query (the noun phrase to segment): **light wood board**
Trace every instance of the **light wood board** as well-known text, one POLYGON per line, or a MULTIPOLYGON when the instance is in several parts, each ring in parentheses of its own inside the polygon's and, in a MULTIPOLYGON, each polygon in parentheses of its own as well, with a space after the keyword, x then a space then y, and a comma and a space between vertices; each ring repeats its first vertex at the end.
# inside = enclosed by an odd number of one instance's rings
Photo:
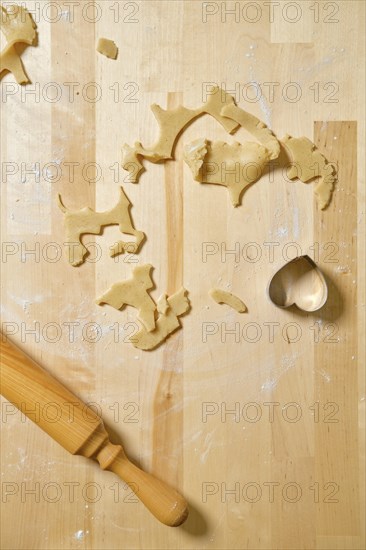
POLYGON ((26 49, 22 57, 33 84, 20 89, 9 74, 1 80, 2 229, 2 323, 15 342, 101 413, 115 442, 121 441, 132 459, 180 489, 190 503, 191 513, 185 525, 174 530, 158 524, 122 483, 87 460, 69 455, 2 399, 1 404, 1 455, 2 477, 1 542, 3 549, 154 549, 278 549, 364 549, 364 331, 365 327, 364 63, 365 4, 358 1, 316 2, 217 2, 148 0, 132 2, 81 2, 73 8, 62 2, 24 2, 35 14, 39 35, 38 47, 26 49), (210 81, 226 87, 240 105, 269 124, 279 138, 287 134, 312 138, 329 160, 338 163, 339 179, 330 208, 319 213, 311 184, 288 181, 278 169, 247 190, 240 207, 233 209, 224 188, 195 183, 182 159, 183 144, 198 137, 231 141, 249 138, 241 129, 233 139, 209 116, 196 121, 177 142, 175 161, 156 165, 145 162, 146 171, 136 185, 129 183, 120 165, 122 143, 150 145, 158 130, 149 105, 199 107, 210 81), (183 284, 189 291, 193 309, 183 320, 183 329, 153 353, 139 352, 124 340, 134 327, 135 311, 129 308, 121 312, 95 305, 95 298, 114 282, 128 277, 136 261, 154 264, 155 299, 163 292, 174 292, 183 284), (86 242, 97 245, 102 256, 75 269, 68 265, 62 247, 65 232, 55 198, 60 191, 68 207, 91 206, 103 211, 115 205, 121 184, 132 202, 135 225, 148 235, 140 255, 110 260, 107 249, 119 236, 116 228, 106 228, 102 237, 87 237, 86 242), (272 275, 299 250, 317 261, 329 282, 329 301, 321 311, 307 315, 294 310, 279 310, 269 302, 265 290, 272 275), (207 294, 212 285, 234 291, 247 303, 249 313, 241 315, 213 302, 207 294), (95 46, 100 35, 115 40, 120 50, 115 62, 96 53, 95 46), (90 181, 93 171, 91 162, 98 165, 98 181, 90 181), (261 86, 256 102, 253 83, 261 86))

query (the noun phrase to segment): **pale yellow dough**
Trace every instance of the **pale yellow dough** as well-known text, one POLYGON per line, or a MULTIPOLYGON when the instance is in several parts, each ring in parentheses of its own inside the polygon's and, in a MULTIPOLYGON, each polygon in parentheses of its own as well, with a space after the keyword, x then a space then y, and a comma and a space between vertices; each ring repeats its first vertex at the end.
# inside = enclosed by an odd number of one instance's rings
POLYGON ((15 48, 15 43, 22 43, 32 45, 36 37, 36 26, 31 16, 26 8, 15 5, 11 5, 6 8, 0 5, 1 25, 1 30, 6 38, 7 44, 0 54, 0 75, 5 71, 10 71, 14 76, 18 84, 24 84, 30 82, 24 70, 20 56, 15 48))
POLYGON ((164 110, 156 104, 152 104, 151 108, 159 126, 159 137, 155 144, 145 149, 140 142, 136 142, 133 148, 127 144, 122 147, 123 155, 122 167, 130 173, 130 181, 135 183, 138 182, 140 175, 144 168, 140 160, 141 156, 154 163, 172 158, 173 147, 178 136, 183 129, 196 118, 206 113, 214 117, 229 133, 233 133, 238 127, 238 123, 231 120, 220 114, 223 105, 234 105, 234 99, 229 95, 218 87, 214 87, 213 91, 208 100, 202 107, 194 110, 181 106, 172 110, 164 110))
POLYGON ((165 314, 169 308, 168 298, 167 294, 163 294, 158 300, 157 305, 157 312, 160 314, 165 314))
POLYGON ((281 142, 282 142, 290 157, 292 164, 288 172, 288 178, 293 179, 298 178, 305 183, 315 178, 320 176, 320 179, 314 190, 317 200, 320 209, 325 209, 330 203, 332 196, 336 179, 336 167, 333 163, 329 163, 312 142, 307 137, 296 138, 286 135, 281 142))
POLYGON ((154 287, 151 276, 152 264, 146 264, 133 269, 132 278, 112 285, 108 291, 95 301, 98 305, 107 304, 118 310, 122 309, 126 304, 138 309, 138 320, 143 327, 128 340, 137 348, 144 350, 150 350, 155 348, 159 345, 173 332, 181 326, 178 317, 189 311, 190 305, 187 296, 187 292, 184 288, 169 297, 165 294, 160 297, 156 305, 148 291, 154 287))
POLYGON ((114 41, 104 38, 99 38, 97 46, 97 51, 103 55, 107 57, 112 59, 116 59, 118 54, 118 49, 114 41))
POLYGON ((278 157, 280 152, 280 145, 277 139, 266 125, 256 117, 248 113, 233 103, 222 107, 221 115, 235 121, 253 135, 260 143, 249 142, 229 144, 222 142, 211 142, 205 139, 196 140, 185 147, 184 154, 185 161, 190 167, 195 180, 204 183, 227 186, 233 206, 237 206, 240 202, 240 197, 244 189, 260 179, 267 164, 278 157))
POLYGON ((121 233, 125 233, 136 237, 136 243, 119 241, 110 247, 110 255, 113 257, 126 251, 133 253, 137 253, 141 244, 145 238, 145 234, 135 229, 131 219, 130 210, 131 203, 125 194, 121 186, 120 193, 120 197, 117 205, 108 211, 98 213, 88 207, 83 208, 77 211, 70 211, 64 206, 60 194, 58 197, 59 206, 64 214, 64 219, 68 249, 68 253, 69 261, 73 266, 77 266, 83 263, 87 252, 86 248, 81 241, 81 236, 85 234, 100 234, 103 226, 110 225, 119 225, 119 229, 121 233))
POLYGON ((221 111, 222 116, 228 117, 236 122, 250 133, 264 146, 265 146, 269 153, 269 159, 272 160, 278 158, 280 151, 280 144, 278 140, 267 126, 255 116, 250 114, 234 104, 230 104, 223 107, 221 111))
MULTIPOLYGON (((190 304, 186 295, 187 291, 182 287, 178 292, 167 298, 168 307, 165 309, 165 313, 161 312, 156 322, 156 327, 154 331, 150 332, 143 328, 131 337, 130 341, 136 348, 144 350, 152 350, 162 343, 168 336, 181 326, 180 324, 179 317, 187 312, 190 308, 190 304)), ((162 302, 165 302, 165 298, 162 298, 162 302)))
POLYGON ((270 152, 262 145, 253 142, 235 143, 231 145, 220 141, 216 142, 211 142, 205 139, 199 139, 185 146, 184 151, 184 159, 190 168, 193 176, 195 180, 202 183, 222 185, 227 187, 233 206, 237 206, 240 202, 240 196, 245 188, 258 180, 262 175, 264 169, 270 159, 270 152))
POLYGON ((154 287, 150 273, 152 268, 152 264, 146 264, 141 266, 137 266, 133 271, 132 278, 112 285, 108 291, 95 301, 98 305, 107 304, 118 310, 123 309, 124 305, 129 305, 139 310, 137 319, 142 323, 147 333, 155 329, 155 318, 156 304, 147 291, 154 287))
POLYGON ((243 301, 232 293, 219 289, 214 288, 209 291, 210 297, 219 304, 225 304, 236 310, 237 312, 242 313, 246 312, 247 308, 243 301))

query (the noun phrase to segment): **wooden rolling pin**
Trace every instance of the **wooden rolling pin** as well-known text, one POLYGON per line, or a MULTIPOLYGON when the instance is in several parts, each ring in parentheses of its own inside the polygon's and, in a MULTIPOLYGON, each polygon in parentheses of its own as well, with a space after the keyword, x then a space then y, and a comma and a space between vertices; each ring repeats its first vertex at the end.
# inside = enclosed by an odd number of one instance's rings
POLYGON ((188 515, 187 503, 178 492, 153 476, 143 471, 130 462, 121 446, 112 444, 101 419, 96 413, 18 348, 9 342, 4 335, 0 333, 0 389, 3 396, 39 426, 70 453, 96 459, 103 470, 111 470, 123 479, 158 520, 169 526, 177 526, 184 522, 188 515), (39 411, 39 415, 34 414, 35 409, 39 411))

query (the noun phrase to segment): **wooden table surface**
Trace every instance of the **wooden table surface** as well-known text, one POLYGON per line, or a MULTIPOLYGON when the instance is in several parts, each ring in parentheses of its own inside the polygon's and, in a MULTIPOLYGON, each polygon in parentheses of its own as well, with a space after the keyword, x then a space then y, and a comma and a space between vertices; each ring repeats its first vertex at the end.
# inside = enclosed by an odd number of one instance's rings
POLYGON ((86 459, 71 456, 5 401, 1 400, 2 540, 3 549, 198 549, 364 549, 364 320, 365 211, 364 158, 364 60, 365 6, 363 1, 202 2, 197 0, 80 2, 24 2, 34 13, 39 35, 37 48, 27 47, 22 57, 32 83, 20 88, 9 73, 1 80, 2 164, 2 329, 31 356, 102 413, 115 442, 122 441, 132 459, 181 490, 190 503, 190 517, 183 527, 172 529, 159 524, 116 477, 86 459), (199 107, 204 99, 208 83, 217 83, 235 96, 238 104, 267 123, 280 139, 286 134, 311 137, 329 160, 338 163, 339 179, 330 208, 318 211, 311 182, 289 181, 280 170, 269 173, 245 192, 242 205, 234 210, 223 187, 195 183, 182 158, 183 144, 200 137, 233 141, 249 138, 242 129, 232 138, 210 117, 199 118, 178 140, 175 161, 155 165, 147 162, 139 184, 129 183, 120 165, 122 143, 152 144, 158 129, 149 105, 199 107), (126 340, 135 325, 135 311, 96 306, 95 299, 112 284, 129 276, 136 262, 154 264, 155 299, 163 292, 173 293, 184 283, 193 305, 180 330, 164 345, 150 353, 135 350, 126 340), (118 237, 118 228, 106 228, 102 237, 86 237, 92 254, 84 265, 73 269, 65 259, 63 220, 55 199, 60 192, 69 208, 91 206, 102 212, 116 204, 121 184, 132 202, 135 225, 148 235, 139 255, 109 259, 108 248, 118 237), (290 257, 308 253, 322 268, 329 285, 329 301, 321 311, 311 314, 278 309, 269 302, 265 291, 270 278, 290 257), (247 303, 249 313, 241 315, 213 302, 207 294, 212 285, 233 291, 247 303), (115 40, 120 50, 115 62, 96 53, 95 44, 100 35, 115 40))

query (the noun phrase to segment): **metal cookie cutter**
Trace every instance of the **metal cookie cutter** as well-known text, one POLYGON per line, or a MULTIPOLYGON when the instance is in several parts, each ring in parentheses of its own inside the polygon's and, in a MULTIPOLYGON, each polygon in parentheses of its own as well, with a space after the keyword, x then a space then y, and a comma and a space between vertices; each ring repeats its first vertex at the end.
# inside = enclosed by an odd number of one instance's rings
POLYGON ((299 309, 308 312, 313 312, 319 310, 326 303, 328 296, 328 287, 323 273, 309 256, 304 255, 296 258, 290 261, 277 271, 270 281, 267 292, 270 299, 276 306, 283 308, 288 308, 294 305, 299 309))

